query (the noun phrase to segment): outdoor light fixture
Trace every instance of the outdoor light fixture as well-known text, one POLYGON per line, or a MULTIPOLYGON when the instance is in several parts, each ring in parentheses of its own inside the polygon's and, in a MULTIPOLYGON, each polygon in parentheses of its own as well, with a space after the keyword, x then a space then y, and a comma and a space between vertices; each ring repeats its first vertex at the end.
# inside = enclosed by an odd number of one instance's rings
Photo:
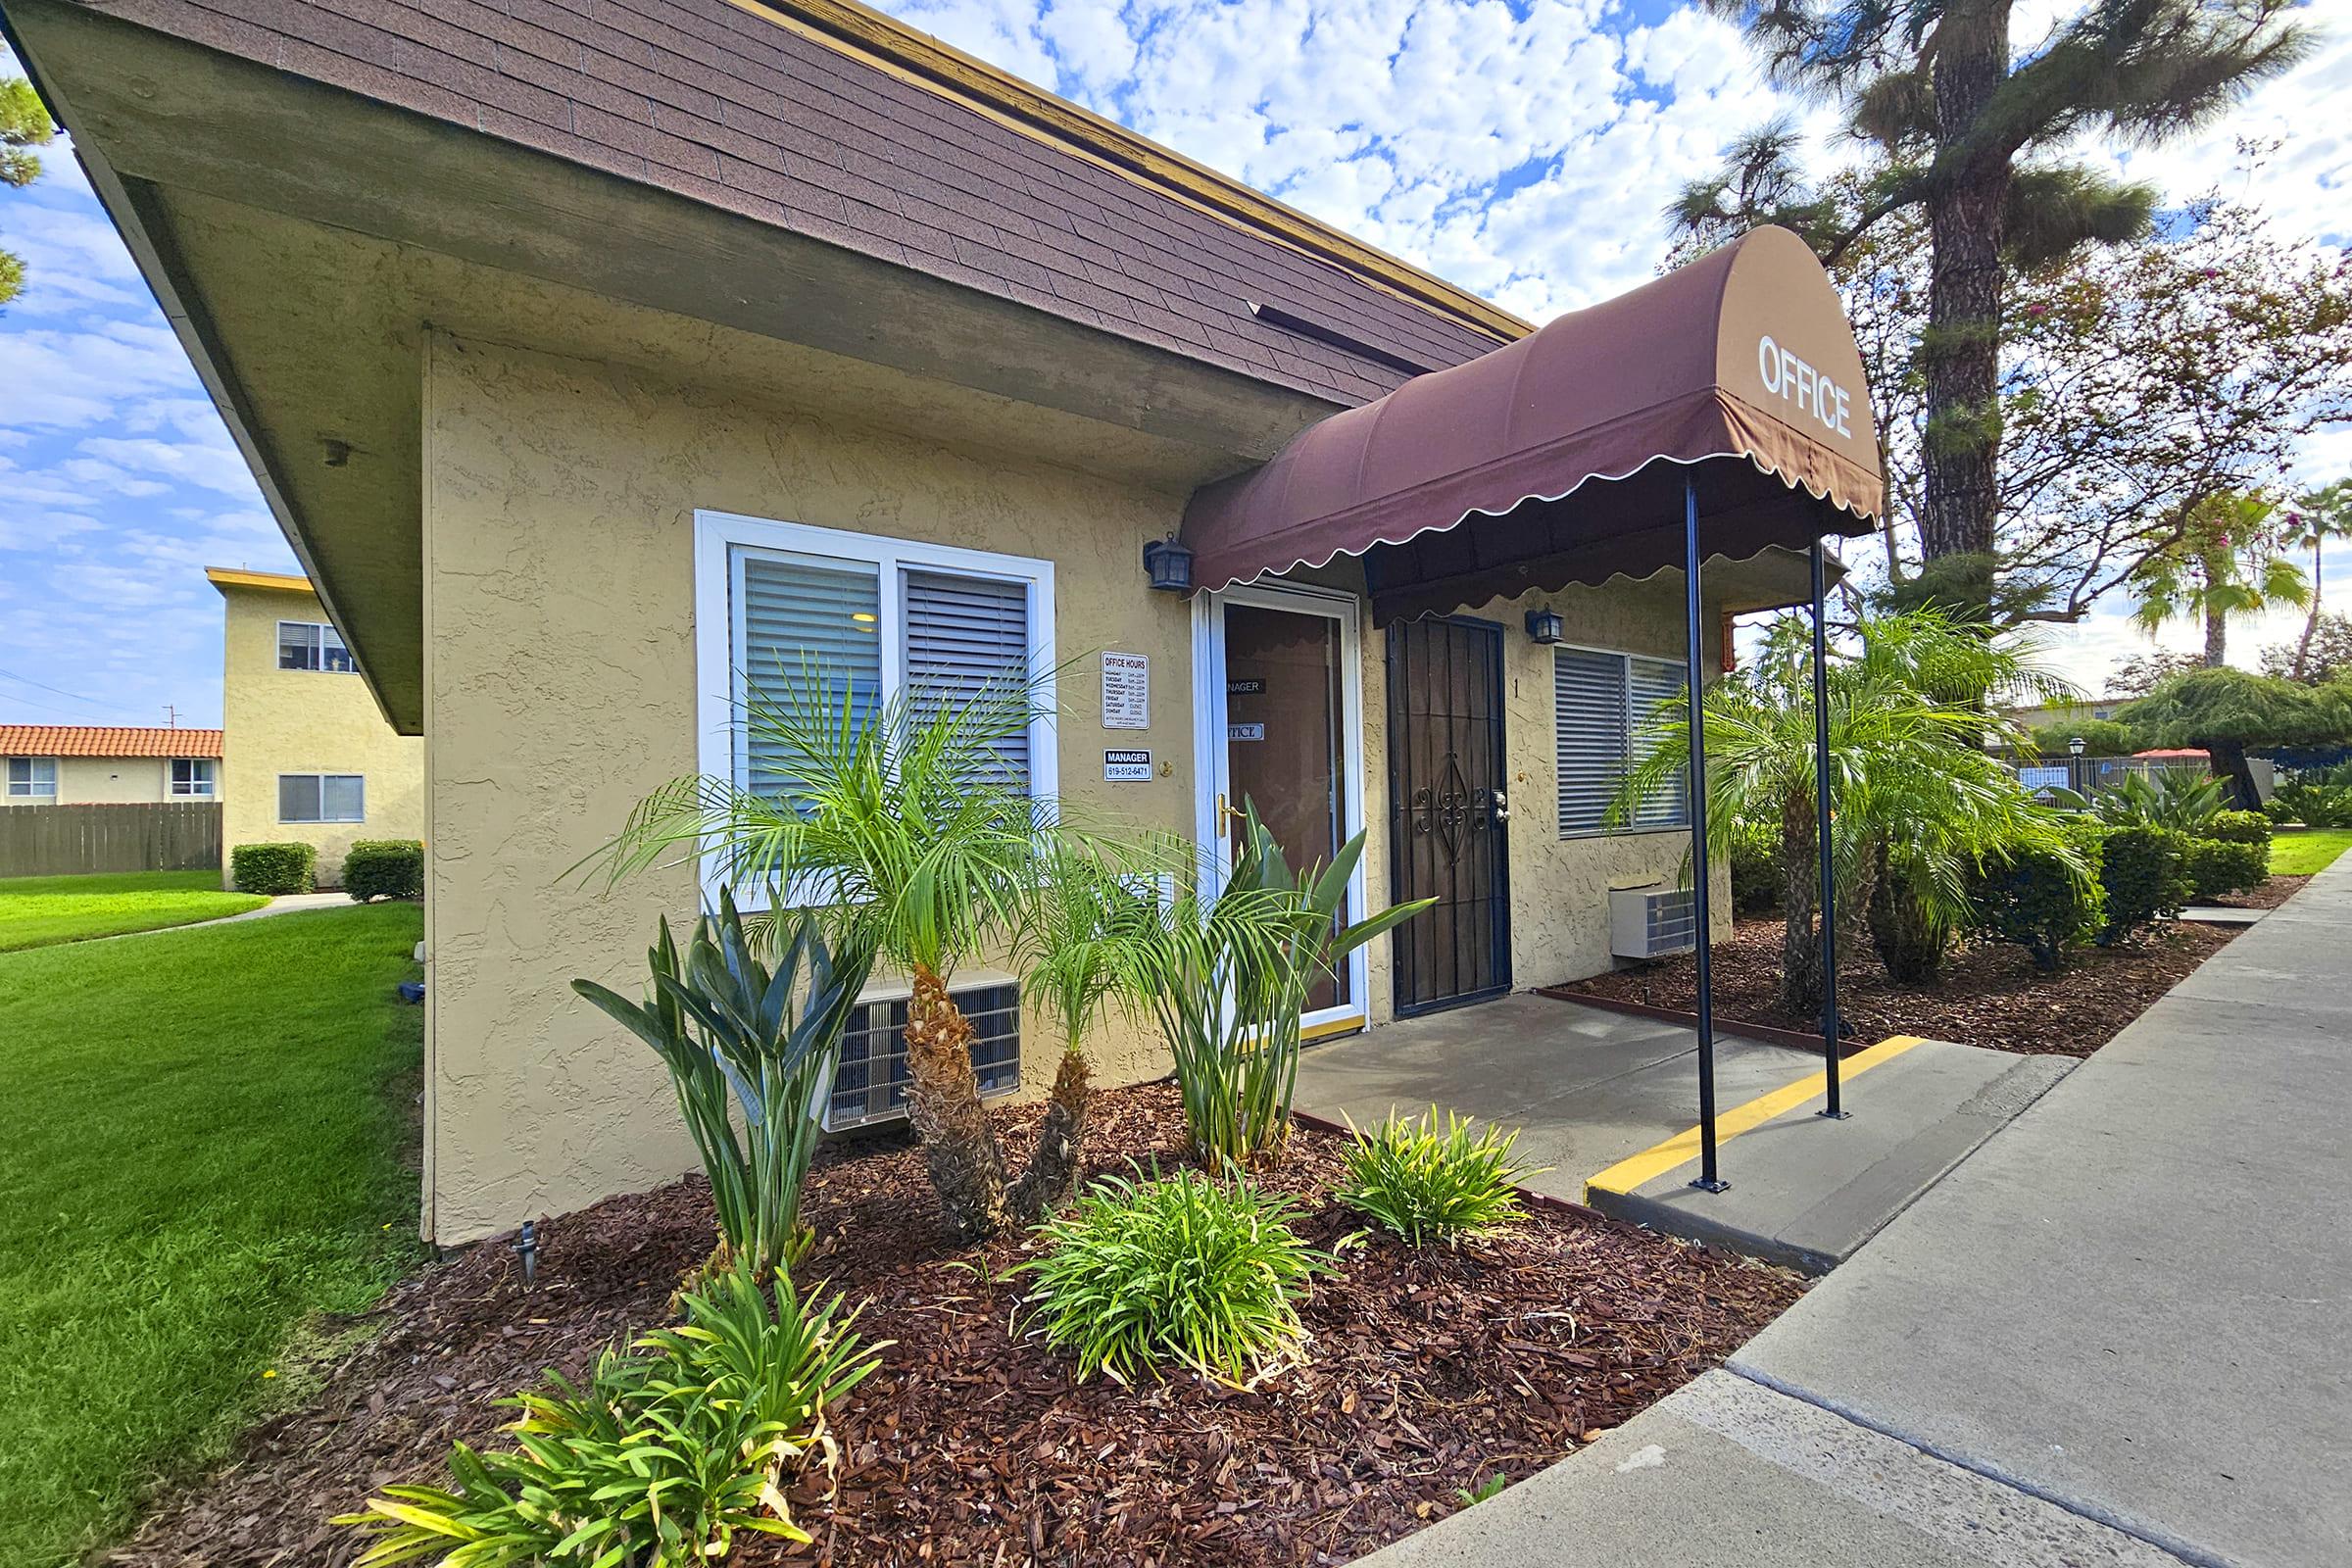
POLYGON ((2077 758, 2082 757, 2086 750, 2086 742, 2083 737, 2074 736, 2068 742, 2068 749, 2071 755, 2077 758))
POLYGON ((526 1291, 533 1289, 539 1250, 534 1220, 525 1220, 522 1224, 518 1239, 512 1245, 518 1255, 526 1291))
POLYGON ((1191 550, 1173 539, 1148 541, 1144 546, 1143 557, 1151 589, 1180 593, 1189 592, 1193 586, 1191 550))
POLYGON ((1526 612, 1525 622, 1530 639, 1540 645, 1556 645, 1564 639, 1564 619, 1558 612, 1549 609, 1536 609, 1526 612))

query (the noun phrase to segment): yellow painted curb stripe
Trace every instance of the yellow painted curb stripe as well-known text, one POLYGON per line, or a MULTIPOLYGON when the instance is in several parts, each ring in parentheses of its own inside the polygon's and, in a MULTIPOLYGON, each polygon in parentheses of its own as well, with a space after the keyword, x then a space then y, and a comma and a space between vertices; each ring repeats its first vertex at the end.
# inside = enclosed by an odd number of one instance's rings
MULTIPOLYGON (((1700 1157, 1700 1129, 1694 1125, 1677 1136, 1617 1163, 1587 1179, 1584 1190, 1588 1203, 1595 1190, 1621 1195, 1631 1193, 1649 1180, 1700 1157)), ((1827 1071, 1814 1073, 1717 1115, 1718 1146, 1813 1099, 1827 1096, 1827 1071)), ((1921 1037, 1892 1036, 1841 1062, 1841 1083, 1850 1080, 1923 1043, 1921 1037)))

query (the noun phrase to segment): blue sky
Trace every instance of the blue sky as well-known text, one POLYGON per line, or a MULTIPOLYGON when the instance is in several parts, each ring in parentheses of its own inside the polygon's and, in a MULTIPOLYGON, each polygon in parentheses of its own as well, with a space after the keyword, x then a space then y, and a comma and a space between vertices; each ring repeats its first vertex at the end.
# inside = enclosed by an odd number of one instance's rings
MULTIPOLYGON (((1730 26, 1697 9, 1657 0, 1405 0, 1078 3, 1055 0, 898 0, 887 7, 946 40, 1077 100, 1539 320, 1631 286, 1651 274, 1666 244, 1658 210, 1681 181, 1710 170, 1724 141, 1783 107, 1826 132, 1819 111, 1774 101, 1730 26)), ((295 562, 159 312, 61 140, 42 182, 0 196, 0 241, 26 258, 29 285, 0 317, 0 722, 218 723, 221 612, 201 569, 214 564, 292 571, 295 562)), ((2226 183, 2274 212, 2282 230, 2336 246, 2352 243, 2352 27, 2338 26, 2316 59, 2219 124, 2180 144, 2112 160, 2180 199, 2226 183), (2256 175, 2236 172, 2240 136, 2279 143, 2256 175)), ((2062 634, 2056 654, 2076 678, 2093 684, 2137 639, 2109 613, 2062 634)), ((2309 444, 2302 476, 2314 482, 2352 471, 2352 437, 2338 431, 2309 444)), ((2025 45, 2071 6, 2022 0, 2013 35, 2025 45)), ((2286 628, 2277 617, 2233 634, 2245 657, 2286 628)), ((2352 602, 2352 561, 2330 575, 2334 602, 2352 602)))

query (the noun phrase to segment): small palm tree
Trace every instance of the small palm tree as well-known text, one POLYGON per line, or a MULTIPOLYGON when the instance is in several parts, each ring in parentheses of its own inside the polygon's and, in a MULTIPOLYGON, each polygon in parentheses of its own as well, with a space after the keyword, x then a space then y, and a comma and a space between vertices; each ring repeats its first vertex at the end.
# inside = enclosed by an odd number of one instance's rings
MULTIPOLYGON (((878 959, 904 970, 911 985, 906 1031, 909 1116, 922 1142, 928 1173, 958 1235, 978 1240, 1035 1218, 1064 1181, 1048 1173, 1013 1184, 985 1115, 970 1054, 976 1031, 949 993, 955 971, 986 951, 1011 951, 1057 896, 1055 874, 1071 863, 1055 847, 1075 837, 1012 776, 1006 751, 1042 717, 1039 677, 1010 669, 972 692, 909 691, 884 703, 812 665, 750 683, 742 723, 768 787, 757 791, 711 775, 680 778, 646 798, 600 858, 610 878, 694 854, 718 856, 734 885, 774 885, 817 914, 840 963, 878 959)), ((1071 1152, 1043 1139, 1031 1160, 1071 1161, 1089 1089, 1084 1059, 1065 1057, 1049 1109, 1049 1124, 1066 1129, 1071 1152)))
MULTIPOLYGON (((1860 622, 1853 649, 1829 669, 1829 763, 1834 812, 1831 853, 1848 916, 1867 906, 1873 879, 1882 872, 1899 879, 1913 915, 1942 937, 1960 928, 1966 911, 1966 874, 1986 852, 2003 845, 2035 844, 2080 863, 2049 812, 2037 808, 2006 767, 1985 752, 1985 742, 2022 743, 2023 737, 1984 706, 1990 696, 2015 692, 2054 698, 2066 690, 2016 644, 1992 640, 1932 610, 1860 622)), ((1817 1012, 1826 993, 1817 929, 1819 869, 1809 633, 1793 615, 1774 624, 1754 669, 1710 688, 1702 705, 1710 853, 1727 854, 1740 821, 1778 822, 1782 847, 1784 929, 1781 1001, 1791 1013, 1817 1012)), ((1649 748, 1631 767, 1609 811, 1612 822, 1626 822, 1643 801, 1680 786, 1690 734, 1687 707, 1678 697, 1654 715, 1649 748)))
POLYGON ((2274 520, 2275 504, 2263 495, 2241 494, 2212 497, 2189 513, 2179 540, 2149 556, 2132 576, 2132 619, 2151 636, 2174 619, 2201 619, 2204 630, 2204 664, 2220 668, 2227 662, 2227 633, 2230 616, 2258 613, 2272 605, 2302 607, 2311 601, 2312 588, 2301 567, 2281 552, 2294 530, 2274 520))

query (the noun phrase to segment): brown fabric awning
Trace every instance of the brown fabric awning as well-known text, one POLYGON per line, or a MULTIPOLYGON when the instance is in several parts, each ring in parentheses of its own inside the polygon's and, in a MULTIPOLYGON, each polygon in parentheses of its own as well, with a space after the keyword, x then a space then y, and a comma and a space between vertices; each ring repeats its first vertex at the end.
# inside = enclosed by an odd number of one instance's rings
POLYGON ((1263 467, 1200 488, 1189 504, 1181 537, 1195 552, 1195 583, 1211 589, 1350 555, 1362 557, 1377 618, 1448 611, 1525 590, 1648 574, 1683 560, 1685 479, 1697 485, 1703 555, 1744 559, 1772 546, 1803 549, 1820 535, 1868 533, 1883 504, 1879 455, 1860 359, 1837 295, 1812 252, 1788 230, 1765 227, 1617 299, 1560 318, 1534 334, 1457 367, 1418 376, 1383 398, 1311 426, 1263 467))

